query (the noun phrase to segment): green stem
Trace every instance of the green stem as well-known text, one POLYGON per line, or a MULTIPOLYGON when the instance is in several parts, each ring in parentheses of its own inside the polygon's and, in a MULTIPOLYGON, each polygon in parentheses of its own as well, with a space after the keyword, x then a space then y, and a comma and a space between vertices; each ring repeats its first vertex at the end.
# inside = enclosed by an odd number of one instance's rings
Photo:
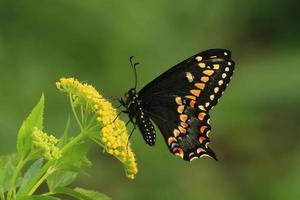
POLYGON ((39 171, 31 180, 17 195, 18 196, 23 196, 24 194, 28 194, 28 193, 39 180, 45 173, 48 169, 54 162, 53 160, 46 162, 45 164, 39 171))
POLYGON ((55 193, 51 192, 47 192, 40 195, 45 196, 53 195, 55 193))
POLYGON ((77 122, 79 127, 80 127, 80 130, 83 131, 83 128, 81 123, 79 119, 75 110, 75 109, 72 98, 72 94, 70 93, 69 92, 69 97, 72 111, 77 122))
POLYGON ((28 193, 28 195, 32 195, 41 184, 56 170, 51 170, 51 172, 49 172, 50 167, 47 171, 38 181, 31 189, 28 193))
POLYGON ((93 126, 89 126, 87 130, 89 130, 89 132, 97 132, 97 129, 99 133, 100 131, 103 127, 101 124, 97 124, 93 126))
POLYGON ((85 137, 85 134, 86 133, 82 132, 75 137, 69 141, 70 142, 66 144, 62 149, 62 153, 64 153, 70 149, 70 148, 81 140, 85 137))
POLYGON ((5 200, 4 192, 2 190, 0 193, 0 198, 1 200, 5 200))
POLYGON ((85 125, 85 121, 84 114, 83 107, 81 104, 80 108, 81 114, 81 120, 83 123, 83 125, 85 125))
MULTIPOLYGON (((23 189, 18 195, 19 196, 21 196, 25 194, 33 194, 38 187, 35 188, 34 187, 41 181, 39 180, 44 178, 43 177, 47 174, 47 170, 54 164, 56 160, 51 160, 45 163, 45 164, 40 170, 31 180, 23 189)), ((74 145, 86 136, 82 133, 81 133, 71 140, 62 148, 62 152, 63 154, 68 150, 74 145)), ((45 180, 42 180, 41 184, 42 182, 45 180)))
POLYGON ((89 112, 89 106, 88 102, 86 102, 85 106, 85 110, 84 117, 86 121, 87 119, 89 114, 88 110, 89 112))
POLYGON ((89 118, 91 114, 92 113, 93 113, 93 119, 96 114, 96 113, 90 112, 92 111, 90 108, 90 106, 88 102, 86 102, 85 107, 84 113, 85 125, 85 130, 88 130, 88 126, 90 125, 91 121, 90 122, 89 118))
POLYGON ((96 139, 92 137, 90 137, 91 141, 92 139, 93 141, 104 149, 105 149, 105 146, 96 139))
POLYGON ((25 160, 22 156, 21 158, 17 165, 11 180, 10 190, 9 188, 7 195, 7 199, 10 200, 12 197, 15 191, 15 183, 18 176, 21 170, 28 161, 28 159, 30 156, 29 154, 28 156, 25 160))
POLYGON ((97 116, 96 113, 92 118, 89 123, 86 127, 86 130, 94 130, 92 129, 102 126, 99 124, 95 124, 97 125, 91 126, 93 125, 93 121, 94 123, 97 116))

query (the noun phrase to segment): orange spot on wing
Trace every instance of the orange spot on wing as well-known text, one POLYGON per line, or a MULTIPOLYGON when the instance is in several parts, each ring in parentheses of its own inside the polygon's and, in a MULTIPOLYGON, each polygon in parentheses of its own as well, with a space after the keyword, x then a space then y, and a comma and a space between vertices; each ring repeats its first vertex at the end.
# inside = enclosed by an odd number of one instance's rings
POLYGON ((194 108, 196 101, 195 100, 191 100, 189 104, 190 104, 190 107, 194 108))
POLYGON ((198 154, 202 152, 206 152, 205 151, 203 148, 199 147, 198 149, 197 147, 197 152, 198 154))
POLYGON ((196 153, 193 152, 192 151, 189 155, 189 157, 191 157, 196 153))
POLYGON ((200 128, 200 132, 203 133, 204 133, 204 131, 209 127, 205 126, 201 126, 200 128))
POLYGON ((203 73, 204 74, 208 76, 210 76, 215 72, 212 70, 204 70, 203 73))
POLYGON ((199 137, 199 142, 202 143, 203 143, 203 142, 206 138, 202 136, 199 137))
POLYGON ((186 95, 188 96, 184 96, 189 99, 196 100, 196 97, 191 95, 186 95))
POLYGON ((179 116, 181 121, 184 122, 186 122, 188 118, 188 115, 182 114, 179 116))
POLYGON ((204 89, 205 85, 204 83, 195 83, 195 86, 200 89, 204 89))
POLYGON ((188 128, 189 125, 187 123, 183 122, 181 122, 180 124, 183 128, 187 129, 185 128, 188 128))
POLYGON ((177 109, 178 113, 183 113, 184 109, 184 106, 182 104, 180 107, 179 105, 177 109))
POLYGON ((184 134, 186 134, 186 129, 180 126, 178 126, 179 131, 184 134))
POLYGON ((179 157, 183 158, 184 154, 182 149, 178 147, 176 147, 172 149, 172 152, 176 154, 174 155, 181 156, 179 157))
POLYGON ((201 92, 201 90, 190 90, 191 93, 197 97, 199 97, 199 96, 201 92))
POLYGON ((175 101, 178 105, 182 105, 182 101, 181 97, 177 97, 176 96, 175 101))
POLYGON ((207 115, 204 113, 200 112, 198 115, 198 119, 202 121, 205 119, 203 118, 207 115))
POLYGON ((168 140, 168 145, 170 146, 173 142, 177 142, 176 138, 174 137, 169 137, 168 140))
POLYGON ((209 79, 210 78, 206 76, 202 76, 204 77, 201 77, 201 81, 206 83, 209 79))
POLYGON ((173 133, 176 138, 180 133, 181 132, 177 129, 175 129, 174 128, 173 133))

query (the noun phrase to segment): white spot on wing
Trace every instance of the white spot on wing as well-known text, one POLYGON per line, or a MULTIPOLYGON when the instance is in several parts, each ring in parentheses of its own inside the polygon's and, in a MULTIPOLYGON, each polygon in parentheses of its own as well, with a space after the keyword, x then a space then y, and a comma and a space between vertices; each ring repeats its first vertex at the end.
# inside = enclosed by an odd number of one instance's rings
POLYGON ((194 78, 194 77, 190 72, 186 72, 186 78, 187 78, 189 82, 193 82, 194 78))
POLYGON ((199 62, 203 59, 202 58, 201 56, 197 56, 195 59, 199 62))
POLYGON ((214 90, 215 93, 218 93, 219 89, 219 87, 215 87, 214 90))
POLYGON ((198 66, 202 68, 205 68, 206 64, 204 63, 199 63, 198 66))
POLYGON ((203 105, 200 105, 197 107, 201 110, 206 111, 206 110, 203 105))

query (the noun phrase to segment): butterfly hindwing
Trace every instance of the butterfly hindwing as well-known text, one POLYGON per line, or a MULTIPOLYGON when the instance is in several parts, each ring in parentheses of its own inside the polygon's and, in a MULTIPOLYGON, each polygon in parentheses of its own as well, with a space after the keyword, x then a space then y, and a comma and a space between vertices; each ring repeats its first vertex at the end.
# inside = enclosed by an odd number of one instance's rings
POLYGON ((143 110, 154 122, 158 127, 163 135, 168 146, 171 152, 182 157, 185 160, 190 160, 207 155, 216 158, 212 150, 208 147, 209 141, 208 134, 211 128, 209 122, 209 110, 216 105, 219 99, 225 90, 232 76, 234 69, 234 63, 231 59, 231 54, 228 50, 220 49, 212 49, 197 54, 176 65, 155 79, 147 85, 139 92, 139 96, 143 110))
MULTIPOLYGON (((191 160, 195 158, 201 157, 203 155, 208 155, 216 159, 216 157, 212 150, 208 147, 209 141, 208 135, 210 130, 209 120, 210 118, 208 113, 204 110, 200 110, 197 106, 199 104, 193 104, 190 99, 183 98, 181 99, 173 102, 169 104, 169 107, 156 107, 156 109, 160 109, 160 115, 158 116, 149 114, 162 133, 168 146, 170 151, 175 154, 181 156, 185 160, 191 160), (176 109, 170 110, 169 108, 171 106, 176 109)), ((155 109, 154 112, 158 112, 155 109)))

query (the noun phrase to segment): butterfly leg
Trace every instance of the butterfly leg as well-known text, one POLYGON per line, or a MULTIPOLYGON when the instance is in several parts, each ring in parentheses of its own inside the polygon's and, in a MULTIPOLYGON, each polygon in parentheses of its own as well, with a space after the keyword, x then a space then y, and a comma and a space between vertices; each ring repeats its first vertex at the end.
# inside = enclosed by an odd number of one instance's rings
POLYGON ((116 106, 117 109, 121 107, 122 105, 121 104, 118 106, 116 106))
POLYGON ((117 96, 111 96, 106 99, 110 100, 119 100, 119 97, 117 96))
MULTIPOLYGON (((128 148, 129 142, 133 133, 136 128, 136 124, 134 124, 134 126, 128 138, 127 143, 127 148, 126 146, 127 150, 127 154, 128 152, 128 148)), ((126 123, 126 127, 127 125, 130 121, 130 120, 126 123)))
MULTIPOLYGON (((115 118, 114 117, 113 121, 108 124, 110 124, 114 123, 116 120, 124 111, 120 111, 122 112, 119 112, 115 118)), ((102 126, 101 129, 103 128, 102 126)), ((127 127, 127 124, 126 125, 127 127)))
POLYGON ((119 112, 112 122, 113 124, 117 118, 122 114, 122 110, 121 112, 119 112))
MULTIPOLYGON (((129 121, 133 123, 133 124, 137 124, 136 123, 133 119, 134 119, 133 116, 129 115, 130 114, 128 110, 121 111, 124 112, 122 113, 128 114, 129 118, 129 121)), ((129 123, 129 122, 128 121, 128 123, 129 123)))

